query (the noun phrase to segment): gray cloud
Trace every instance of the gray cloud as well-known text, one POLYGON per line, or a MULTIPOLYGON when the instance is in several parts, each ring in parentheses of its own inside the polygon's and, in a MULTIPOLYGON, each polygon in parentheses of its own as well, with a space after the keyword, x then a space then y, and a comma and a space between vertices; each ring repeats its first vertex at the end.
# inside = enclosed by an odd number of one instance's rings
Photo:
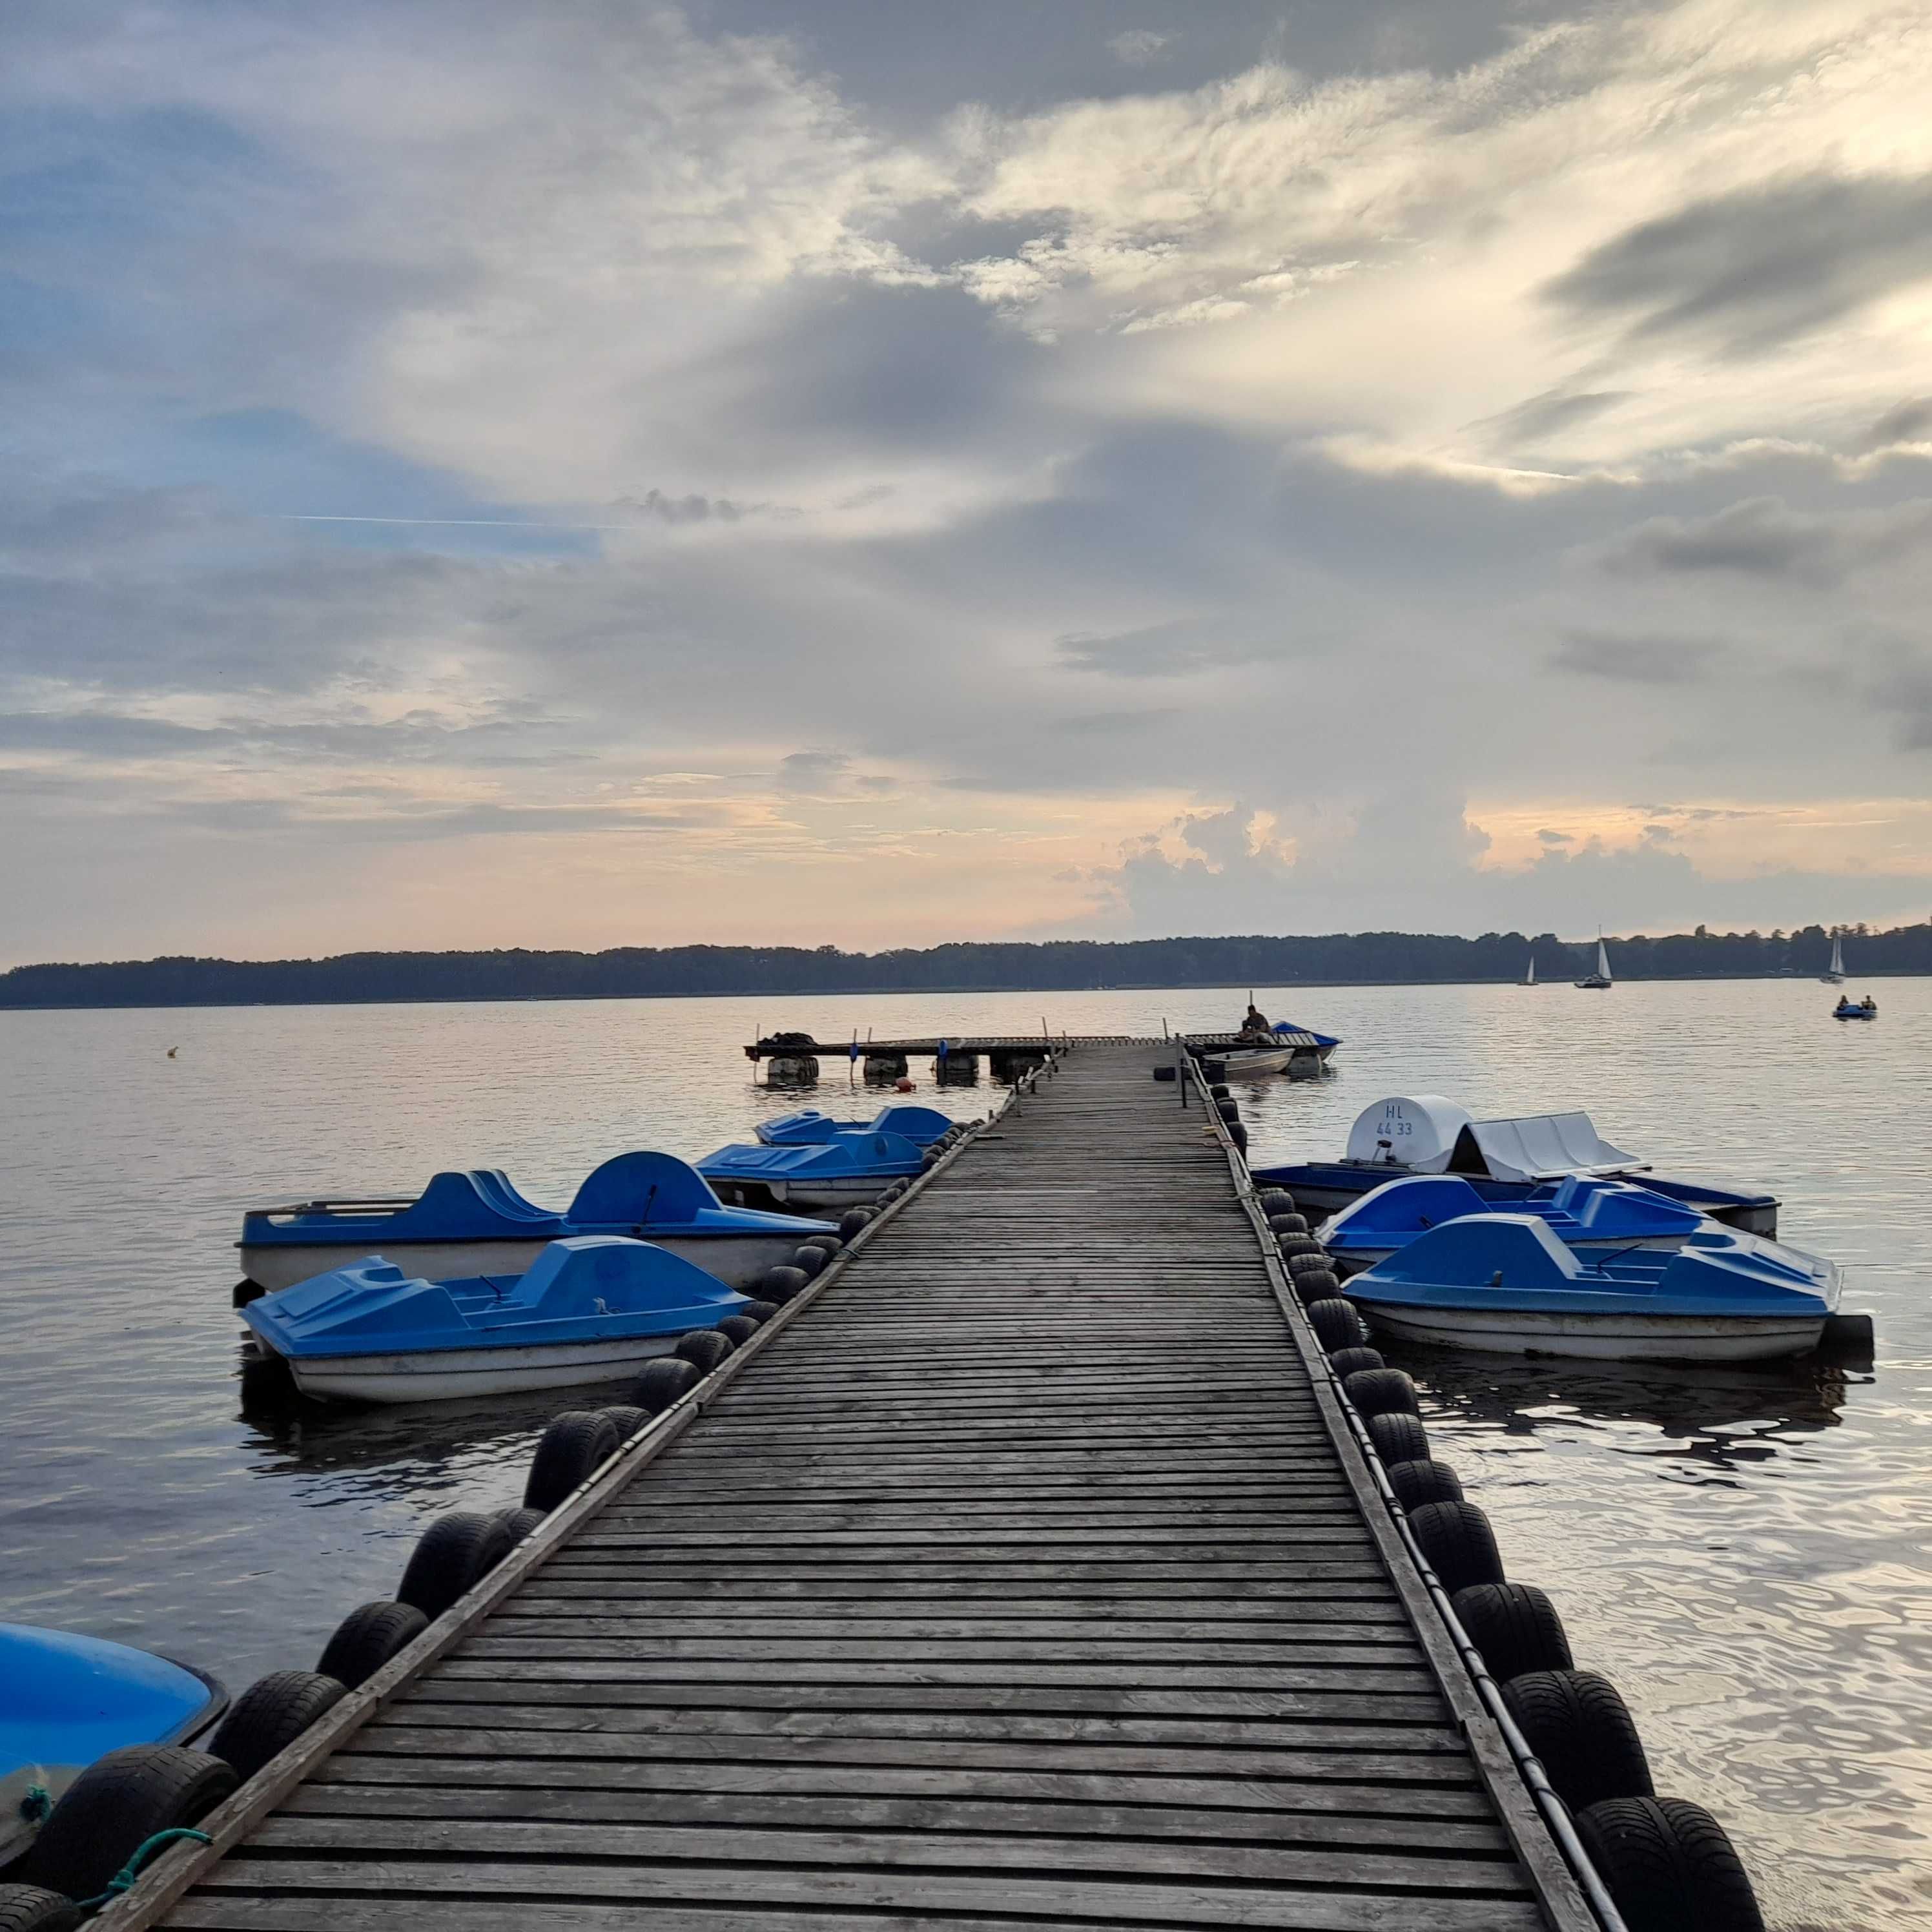
POLYGON ((1892 290, 1932 274, 1932 179, 1879 176, 1852 178, 1814 174, 1695 202, 1673 214, 1642 223, 1591 251, 1574 268, 1545 285, 1546 298, 1578 314, 1631 316, 1637 337, 1693 332, 1712 336, 1730 356, 1751 356, 1832 322, 1892 290))
POLYGON ((1532 448, 1567 430, 1598 417, 1626 399, 1629 392, 1619 390, 1571 392, 1552 389, 1534 397, 1475 426, 1488 432, 1490 446, 1500 452, 1532 448))
POLYGON ((1760 496, 1739 501, 1712 515, 1697 518, 1658 518, 1646 520, 1605 548, 1600 556, 1606 568, 1628 574, 1727 572, 1768 579, 1789 579, 1820 586, 1834 586, 1862 567, 1891 563, 1932 545, 1932 500, 1911 500, 1883 510, 1797 511, 1778 497, 1760 496))
POLYGON ((1932 398, 1921 398, 1906 400, 1885 413, 1873 424, 1864 441, 1866 448, 1880 448, 1901 443, 1924 440, 1932 432, 1932 398))
POLYGON ((1070 668, 1120 677, 1174 677, 1279 659, 1294 648, 1288 637, 1245 616, 1234 618, 1178 620, 1108 636, 1071 632, 1055 639, 1055 648, 1070 668))
POLYGON ((1700 680, 1730 647, 1718 640, 1680 637, 1621 635, 1586 629, 1572 630, 1546 659, 1552 669, 1624 682, 1655 686, 1683 686, 1700 680))

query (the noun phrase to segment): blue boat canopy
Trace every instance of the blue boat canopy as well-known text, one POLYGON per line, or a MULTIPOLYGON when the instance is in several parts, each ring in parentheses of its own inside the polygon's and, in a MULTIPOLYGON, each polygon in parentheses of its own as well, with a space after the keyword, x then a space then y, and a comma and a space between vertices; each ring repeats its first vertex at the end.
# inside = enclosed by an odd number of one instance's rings
POLYGON ((0 1624, 0 1866, 24 1851, 38 1824, 34 1806, 23 1810, 30 1789, 38 1786, 56 1798, 78 1773, 110 1750, 133 1744, 176 1743, 194 1736, 218 1718, 226 1702, 226 1692, 213 1680, 164 1658, 107 1640, 21 1624, 0 1624))
POLYGON ((244 1216, 243 1246, 308 1245, 337 1242, 367 1255, 390 1244, 555 1239, 616 1234, 644 1239, 830 1232, 830 1223, 805 1224, 799 1218, 727 1206, 692 1165, 666 1152, 641 1150, 618 1155, 596 1168, 579 1187, 569 1208, 560 1214, 526 1200, 499 1169, 440 1172, 413 1203, 319 1203, 251 1212, 244 1216))
MULTIPOLYGON (((1705 1224, 1705 1217, 1678 1202, 1632 1183, 1571 1176, 1552 1186, 1540 1186, 1510 1206, 1514 1211, 1540 1217, 1558 1239, 1567 1243, 1642 1242, 1687 1238, 1705 1224)), ((1330 1218, 1322 1232, 1328 1245, 1342 1252, 1402 1246, 1430 1228, 1467 1216, 1488 1213, 1491 1206, 1468 1180, 1456 1174, 1407 1176, 1382 1184, 1330 1218)))
POLYGON ((1691 1234, 1679 1249, 1622 1250, 1603 1260, 1565 1246, 1541 1216, 1519 1214, 1480 1214, 1428 1229, 1378 1265, 1349 1279, 1346 1294, 1372 1313, 1378 1306, 1478 1308, 1519 1311, 1692 1316, 1783 1316, 1828 1313, 1836 1296, 1836 1271, 1828 1264, 1744 1234, 1711 1226, 1691 1234))
POLYGON ((647 1243, 615 1236, 581 1236, 553 1240, 523 1275, 473 1276, 436 1282, 411 1276, 378 1254, 253 1301, 242 1312, 267 1346, 290 1359, 580 1342, 675 1334, 713 1325, 746 1306, 747 1298, 685 1259, 647 1243))
POLYGON ((952 1124, 951 1117, 937 1109, 915 1104, 901 1103, 884 1106, 869 1122, 837 1120, 815 1108, 802 1109, 761 1124, 754 1130, 758 1142, 770 1146, 818 1144, 844 1133, 894 1132, 922 1148, 936 1142, 952 1124))
POLYGON ((1292 1022, 1283 1021, 1274 1023, 1271 1030, 1276 1036, 1292 1034, 1306 1036, 1318 1048, 1333 1048, 1342 1043, 1339 1036, 1327 1036, 1312 1029, 1300 1027, 1292 1022))
POLYGON ((845 1178, 888 1180, 902 1175, 917 1175, 922 1168, 922 1150, 912 1142, 894 1133, 842 1133, 816 1144, 775 1146, 740 1144, 722 1148, 698 1163, 705 1177, 735 1182, 845 1178))

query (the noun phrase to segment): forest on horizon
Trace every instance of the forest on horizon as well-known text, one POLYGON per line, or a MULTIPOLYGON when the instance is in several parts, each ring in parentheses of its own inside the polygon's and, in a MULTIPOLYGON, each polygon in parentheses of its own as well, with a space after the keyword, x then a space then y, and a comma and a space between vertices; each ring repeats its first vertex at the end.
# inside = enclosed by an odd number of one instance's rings
MULTIPOLYGON (((1128 988, 1499 982, 1520 980, 1533 956, 1538 979, 1571 979, 1591 969, 1595 944, 1513 932, 1459 936, 1370 932, 1324 935, 954 944, 865 953, 838 949, 704 945, 576 951, 362 952, 322 958, 250 962, 182 956, 130 962, 22 964, 0 974, 0 1008, 62 1008, 969 991, 1065 991, 1128 988)), ((1606 939, 1612 974, 1618 979, 1772 976, 1821 974, 1828 964, 1832 930, 1814 924, 1792 932, 1683 934, 1606 939)), ((1932 974, 1932 922, 1876 931, 1862 925, 1840 927, 1848 976, 1932 974)))

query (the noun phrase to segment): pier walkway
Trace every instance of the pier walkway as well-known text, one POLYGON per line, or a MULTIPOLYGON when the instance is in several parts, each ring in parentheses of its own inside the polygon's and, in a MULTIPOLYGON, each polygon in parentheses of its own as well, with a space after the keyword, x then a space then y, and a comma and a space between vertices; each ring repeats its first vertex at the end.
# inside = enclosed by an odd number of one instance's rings
POLYGON ((750 1349, 700 1415, 673 1414, 624 1459, 453 1612, 456 1633, 378 1693, 360 1726, 232 1800, 198 1865, 176 1852, 102 1922, 252 1932, 1067 1932, 1230 1926, 1388 1932, 1501 1932, 1594 1925, 1473 1690, 1280 1296, 1273 1262, 1204 1113, 1151 1078, 1147 1046, 1086 1046, 953 1157, 750 1349))

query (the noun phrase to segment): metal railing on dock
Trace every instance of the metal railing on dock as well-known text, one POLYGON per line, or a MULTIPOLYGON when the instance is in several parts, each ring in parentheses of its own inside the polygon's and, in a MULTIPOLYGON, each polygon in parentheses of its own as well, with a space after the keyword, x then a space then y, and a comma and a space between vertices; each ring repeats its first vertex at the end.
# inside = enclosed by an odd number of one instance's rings
POLYGON ((99 1923, 278 1932, 760 1932, 940 1923, 971 1932, 1222 1926, 1474 1932, 1599 1926, 1359 1448, 1214 1116, 1148 1078, 1157 1052, 1086 1046, 946 1161, 712 1378, 655 1424, 413 1646, 205 1822, 212 1846, 169 1853, 99 1923))

